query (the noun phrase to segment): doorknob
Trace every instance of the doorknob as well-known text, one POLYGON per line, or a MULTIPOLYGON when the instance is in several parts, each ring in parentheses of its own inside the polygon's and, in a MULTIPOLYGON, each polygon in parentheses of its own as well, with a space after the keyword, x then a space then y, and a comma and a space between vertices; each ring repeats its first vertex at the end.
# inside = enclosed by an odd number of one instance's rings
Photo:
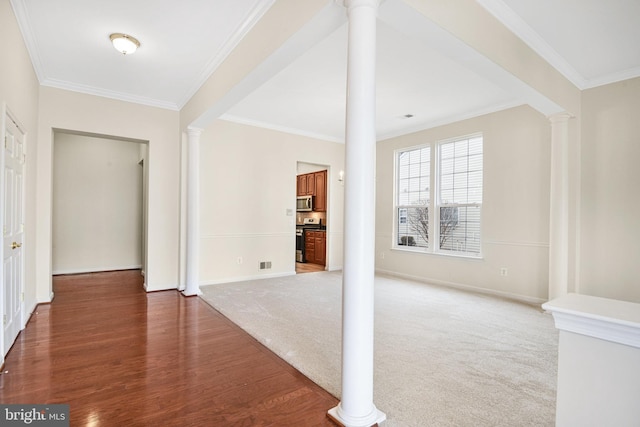
POLYGON ((12 249, 15 249, 21 247, 21 244, 14 241, 12 244, 12 249))

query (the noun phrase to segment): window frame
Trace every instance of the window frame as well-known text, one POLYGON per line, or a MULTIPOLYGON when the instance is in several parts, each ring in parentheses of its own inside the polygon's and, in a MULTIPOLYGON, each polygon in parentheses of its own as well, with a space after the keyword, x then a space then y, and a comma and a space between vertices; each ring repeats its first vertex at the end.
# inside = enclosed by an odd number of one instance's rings
MULTIPOLYGON (((462 258, 483 259, 482 217, 482 209, 484 190, 484 135, 480 132, 430 142, 418 145, 401 148, 394 150, 393 160, 394 164, 393 187, 393 206, 392 249, 396 250, 462 258), (400 209, 406 209, 411 206, 399 204, 399 160, 402 153, 418 150, 426 147, 430 148, 430 162, 429 182, 430 180, 428 211, 428 243, 426 247, 418 246, 400 245, 399 214, 400 209), (441 149, 443 145, 459 141, 470 140, 478 137, 482 138, 482 196, 480 202, 464 203, 444 203, 440 200, 441 194, 441 149), (459 251, 440 248, 440 208, 479 208, 478 252, 459 251)), ((457 216, 461 215, 458 210, 457 216)))
POLYGON ((393 237, 392 248, 415 252, 427 252, 431 247, 433 232, 433 222, 429 216, 427 247, 409 244, 400 244, 401 238, 399 231, 400 210, 406 210, 404 217, 406 222, 409 223, 409 209, 418 207, 418 205, 403 205, 399 204, 399 178, 400 154, 406 152, 423 149, 429 147, 429 199, 426 205, 428 212, 432 212, 433 206, 433 190, 434 185, 433 166, 434 152, 432 144, 421 144, 421 145, 400 149, 394 150, 394 175, 393 208, 394 212, 393 219, 393 237))

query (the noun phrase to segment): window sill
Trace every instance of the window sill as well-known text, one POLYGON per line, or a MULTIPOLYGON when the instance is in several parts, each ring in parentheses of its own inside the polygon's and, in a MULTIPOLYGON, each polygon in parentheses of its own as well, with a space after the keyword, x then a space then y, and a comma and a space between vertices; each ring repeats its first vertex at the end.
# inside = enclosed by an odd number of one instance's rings
POLYGON ((405 246, 395 246, 390 249, 393 251, 406 252, 420 254, 435 256, 447 257, 448 258, 465 259, 477 261, 483 261, 484 257, 480 253, 479 255, 460 253, 437 252, 433 252, 427 249, 421 248, 417 248, 405 246))

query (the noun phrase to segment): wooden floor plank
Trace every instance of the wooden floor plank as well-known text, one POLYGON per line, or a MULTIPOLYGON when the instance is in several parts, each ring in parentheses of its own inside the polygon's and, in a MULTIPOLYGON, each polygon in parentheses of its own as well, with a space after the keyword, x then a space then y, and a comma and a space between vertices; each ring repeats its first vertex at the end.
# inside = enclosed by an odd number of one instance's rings
POLYGON ((317 264, 309 263, 304 263, 296 262, 296 273, 299 274, 308 273, 312 272, 325 271, 325 266, 317 264))
POLYGON ((54 303, 39 306, 7 356, 4 373, 0 376, 0 403, 65 403, 70 405, 71 426, 334 426, 325 413, 339 401, 305 377, 196 296, 185 298, 175 291, 144 293, 141 277, 136 270, 54 277, 54 303))

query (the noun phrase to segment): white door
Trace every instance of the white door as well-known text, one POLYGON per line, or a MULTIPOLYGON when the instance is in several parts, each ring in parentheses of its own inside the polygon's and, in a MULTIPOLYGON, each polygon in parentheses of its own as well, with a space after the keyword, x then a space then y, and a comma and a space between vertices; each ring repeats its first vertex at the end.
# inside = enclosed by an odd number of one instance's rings
POLYGON ((24 172, 25 155, 24 148, 24 136, 17 126, 10 117, 5 116, 6 127, 4 143, 3 200, 3 295, 3 309, 4 355, 8 352, 22 327, 23 257, 24 210, 23 208, 24 172))

